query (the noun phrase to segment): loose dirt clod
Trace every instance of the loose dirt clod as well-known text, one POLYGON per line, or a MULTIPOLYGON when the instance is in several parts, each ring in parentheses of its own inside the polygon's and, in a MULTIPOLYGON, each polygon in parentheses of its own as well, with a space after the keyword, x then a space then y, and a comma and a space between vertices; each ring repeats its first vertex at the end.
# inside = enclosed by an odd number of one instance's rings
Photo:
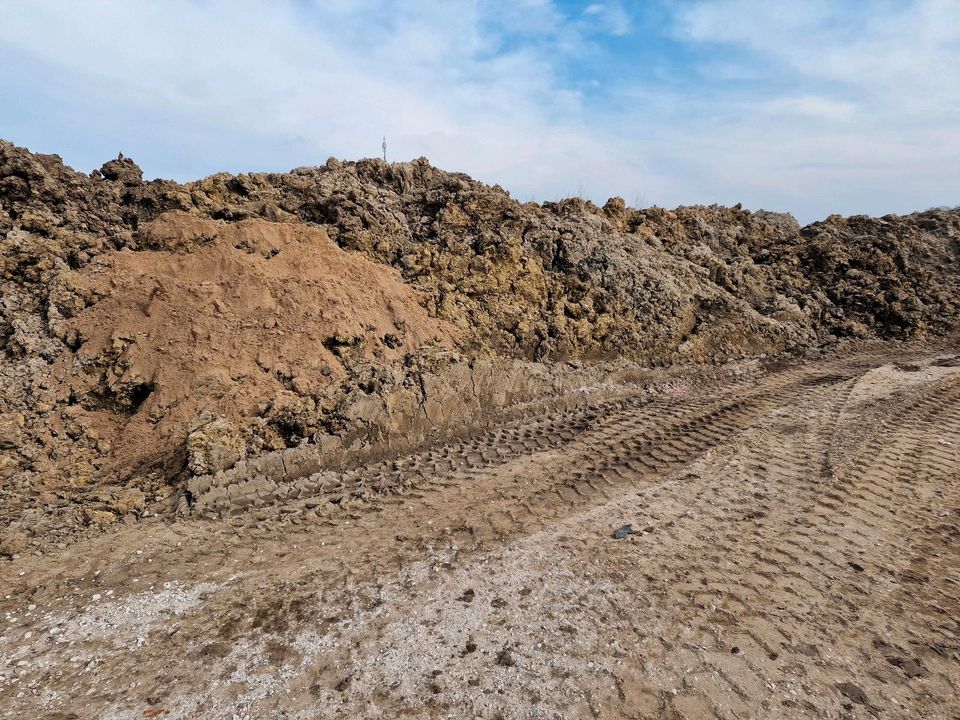
POLYGON ((837 683, 837 688, 840 693, 855 703, 863 705, 869 705, 866 694, 861 687, 854 683, 848 682, 837 683))
POLYGON ((516 663, 512 650, 509 647, 505 646, 498 652, 496 659, 496 664, 503 667, 514 667, 516 663))

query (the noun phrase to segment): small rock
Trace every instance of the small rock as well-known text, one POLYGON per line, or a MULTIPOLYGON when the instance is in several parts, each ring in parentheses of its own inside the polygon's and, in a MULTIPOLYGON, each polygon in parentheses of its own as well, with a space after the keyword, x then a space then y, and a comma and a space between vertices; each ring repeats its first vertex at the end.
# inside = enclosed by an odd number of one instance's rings
POLYGON ((496 657, 496 664, 505 667, 514 667, 516 663, 510 648, 505 645, 496 657))
POLYGON ((864 690, 859 686, 854 683, 848 682, 836 683, 836 687, 839 692, 853 702, 863 705, 870 705, 864 690))
POLYGON ((194 419, 187 441, 188 459, 188 467, 193 475, 203 475, 214 474, 219 471, 229 469, 247 454, 247 446, 242 432, 235 426, 224 418, 209 412, 204 412, 194 419))
POLYGON ((887 659, 889 663, 899 668, 910 678, 921 677, 925 674, 925 670, 923 666, 917 659, 898 657, 891 657, 887 659))
POLYGON ((13 416, 6 416, 0 419, 0 449, 6 450, 15 449, 21 446, 21 426, 13 416))
POLYGON ((143 173, 139 166, 131 159, 123 157, 122 152, 117 159, 111 160, 102 165, 99 171, 100 175, 105 179, 109 181, 121 182, 127 185, 136 185, 142 182, 143 173))
POLYGON ((113 513, 108 511, 85 508, 83 511, 84 518, 88 526, 101 527, 111 524, 117 520, 117 516, 113 513))
POLYGON ((617 540, 622 540, 629 536, 633 531, 632 524, 627 524, 617 529, 612 533, 612 537, 617 540))
POLYGON ((24 533, 16 531, 11 531, 0 537, 0 556, 6 556, 11 557, 23 551, 27 545, 27 537, 24 533))
POLYGON ((146 498, 145 494, 137 488, 115 488, 112 491, 110 500, 108 502, 110 509, 119 514, 138 513, 143 511, 145 506, 146 498))

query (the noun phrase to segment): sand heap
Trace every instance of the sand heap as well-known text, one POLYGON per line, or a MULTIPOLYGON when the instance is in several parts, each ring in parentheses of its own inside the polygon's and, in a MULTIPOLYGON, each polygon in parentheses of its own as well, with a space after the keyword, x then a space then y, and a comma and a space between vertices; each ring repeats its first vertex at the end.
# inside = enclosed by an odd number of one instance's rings
POLYGON ((801 229, 790 215, 717 207, 629 209, 616 197, 602 207, 577 199, 540 205, 517 203, 504 190, 432 168, 425 160, 395 164, 372 160, 298 169, 286 174, 216 175, 194 183, 145 182, 133 161, 120 157, 87 176, 65 167, 59 159, 0 142, 0 453, 1 501, 15 505, 30 496, 45 504, 96 488, 174 487, 187 475, 226 467, 243 456, 362 431, 370 420, 343 410, 359 398, 380 398, 402 386, 426 396, 426 379, 452 363, 495 357, 534 361, 629 359, 648 364, 704 362, 830 346, 846 338, 924 338, 948 332, 957 325, 960 291, 960 210, 935 210, 908 216, 830 218, 801 229))
MULTIPOLYGON (((427 315, 415 290, 401 281, 396 271, 336 246, 320 228, 252 220, 231 224, 173 212, 143 226, 138 233, 144 251, 111 251, 100 255, 92 268, 64 273, 60 298, 78 311, 59 329, 76 352, 59 356, 51 373, 58 380, 54 400, 74 408, 66 416, 82 424, 83 432, 109 436, 116 464, 136 466, 146 460, 161 459, 184 441, 184 431, 216 417, 251 418, 266 410, 277 411, 288 395, 322 398, 348 375, 343 366, 348 356, 389 364, 426 345, 453 346, 459 334, 448 323, 427 315)), ((282 447, 285 440, 263 423, 256 424, 261 432, 239 440, 238 456, 272 447, 282 447)))

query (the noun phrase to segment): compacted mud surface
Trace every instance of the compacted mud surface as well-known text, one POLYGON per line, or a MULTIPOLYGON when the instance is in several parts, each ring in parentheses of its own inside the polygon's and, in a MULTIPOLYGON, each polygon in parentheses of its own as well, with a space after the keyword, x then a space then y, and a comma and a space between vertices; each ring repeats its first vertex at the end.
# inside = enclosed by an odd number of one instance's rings
POLYGON ((147 517, 0 564, 0 716, 14 718, 708 718, 957 718, 960 694, 960 356, 950 343, 921 350, 881 343, 821 360, 744 361, 710 373, 678 369, 630 383, 619 377, 616 391, 520 415, 479 432, 407 455, 338 469, 268 472, 261 466, 194 479, 176 516, 147 517))

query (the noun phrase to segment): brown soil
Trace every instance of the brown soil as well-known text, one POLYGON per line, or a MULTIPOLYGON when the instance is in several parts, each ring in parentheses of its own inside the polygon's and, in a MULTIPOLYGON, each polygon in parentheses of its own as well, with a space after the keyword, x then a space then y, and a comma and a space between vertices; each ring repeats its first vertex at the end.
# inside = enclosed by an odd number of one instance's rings
POLYGON ((493 428, 485 435, 405 457, 385 468, 378 463, 324 476, 298 494, 235 509, 222 520, 143 520, 54 553, 40 563, 26 555, 0 567, 5 625, 0 640, 0 713, 3 717, 336 718, 424 717, 531 718, 953 718, 960 698, 960 604, 957 599, 957 518, 960 511, 960 355, 876 350, 767 370, 749 362, 713 379, 676 371, 582 412, 558 411, 493 428), (628 522, 634 531, 619 541, 611 533, 628 522))
POLYGON ((138 506, 149 512, 173 512, 190 476, 216 473, 243 459, 307 442, 332 462, 381 449, 388 453, 489 421, 488 412, 531 397, 531 378, 553 377, 551 387, 571 381, 564 362, 632 361, 649 367, 783 353, 799 354, 877 338, 926 341, 956 327, 960 292, 960 211, 937 210, 908 216, 830 218, 802 229, 789 215, 715 207, 630 209, 615 197, 601 208, 584 201, 518 204, 504 192, 426 163, 337 162, 284 174, 216 175, 194 183, 146 182, 132 159, 115 159, 89 175, 72 171, 55 156, 37 155, 0 140, 0 469, 0 526, 41 540, 53 532, 67 536, 91 521, 85 509, 117 514, 112 498, 133 488, 138 506), (488 394, 468 408, 459 398, 475 396, 477 360, 540 362, 507 371, 522 393, 488 394), (421 414, 433 430, 418 427, 421 414))
POLYGON ((960 695, 957 517, 960 506, 960 360, 956 354, 960 288, 960 208, 878 218, 833 216, 802 229, 789 215, 716 207, 629 209, 616 197, 601 207, 579 200, 521 205, 504 192, 426 163, 336 162, 283 174, 216 175, 193 183, 145 182, 133 161, 119 157, 88 176, 0 140, 0 637, 0 717, 99 718, 534 717, 538 718, 955 717, 960 695))
MULTIPOLYGON (((345 354, 389 364, 428 344, 452 347, 459 333, 446 322, 428 316, 415 292, 391 269, 340 249, 317 228, 252 220, 229 225, 174 212, 146 225, 140 232, 149 251, 110 251, 99 256, 95 269, 65 274, 64 282, 86 307, 64 324, 67 336, 77 337, 78 353, 59 358, 52 372, 63 384, 56 389, 55 399, 86 398, 67 417, 117 450, 110 455, 115 466, 135 468, 161 459, 186 441, 186 432, 201 411, 235 421, 254 416, 268 402, 276 409, 289 397, 305 396, 321 398, 347 376, 341 361, 345 354)), ((259 437, 260 448, 284 447, 282 438, 259 437)))

